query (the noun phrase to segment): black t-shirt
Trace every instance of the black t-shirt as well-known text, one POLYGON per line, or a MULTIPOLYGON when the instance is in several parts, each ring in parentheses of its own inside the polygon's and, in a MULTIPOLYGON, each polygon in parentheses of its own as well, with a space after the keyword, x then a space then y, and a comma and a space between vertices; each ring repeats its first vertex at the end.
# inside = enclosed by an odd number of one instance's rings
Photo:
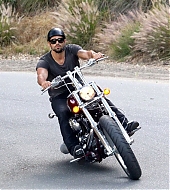
MULTIPOLYGON (((51 51, 42 56, 39 60, 37 65, 36 70, 39 68, 44 68, 48 70, 48 75, 47 80, 50 81, 51 81, 56 77, 60 75, 61 77, 65 75, 67 71, 73 71, 76 66, 80 66, 79 59, 77 55, 77 53, 82 47, 78 45, 72 44, 67 44, 65 48, 65 60, 63 65, 61 65, 57 64, 53 58, 52 59, 51 51)), ((56 90, 49 90, 49 95, 53 97, 57 96, 67 91, 68 91, 66 87, 63 87, 56 90)))

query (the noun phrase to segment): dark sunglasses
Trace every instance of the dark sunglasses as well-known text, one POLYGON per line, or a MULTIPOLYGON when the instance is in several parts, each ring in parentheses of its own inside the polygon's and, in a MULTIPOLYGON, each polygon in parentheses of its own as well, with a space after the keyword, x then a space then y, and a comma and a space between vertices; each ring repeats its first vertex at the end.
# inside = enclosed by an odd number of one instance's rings
POLYGON ((56 39, 52 39, 48 41, 52 44, 56 44, 57 40, 59 44, 60 43, 63 43, 64 42, 64 38, 60 38, 56 39))

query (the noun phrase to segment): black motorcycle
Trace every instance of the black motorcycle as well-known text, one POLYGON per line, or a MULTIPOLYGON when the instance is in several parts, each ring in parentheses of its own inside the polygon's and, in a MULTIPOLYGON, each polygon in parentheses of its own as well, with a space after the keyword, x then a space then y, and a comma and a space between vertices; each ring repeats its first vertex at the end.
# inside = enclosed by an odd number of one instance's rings
MULTIPOLYGON (((84 65, 81 67, 75 67, 74 71, 68 71, 64 77, 58 76, 52 80, 51 86, 44 90, 43 89, 43 93, 47 91, 49 88, 53 88, 57 89, 63 86, 66 86, 70 93, 67 100, 67 104, 72 114, 69 122, 72 129, 75 132, 81 146, 83 147, 85 154, 83 157, 71 160, 70 162, 72 162, 84 160, 90 162, 100 162, 104 159, 110 156, 114 155, 123 169, 130 179, 136 180, 141 177, 141 169, 137 160, 130 146, 133 142, 133 139, 128 135, 126 131, 109 105, 105 97, 110 93, 110 90, 108 89, 101 90, 100 88, 94 81, 90 82, 86 82, 81 71, 81 70, 107 58, 108 57, 104 57, 97 60, 91 59, 84 65), (74 90, 70 90, 70 85, 74 86, 74 90)), ((56 115, 50 113, 48 117, 52 118, 56 115)), ((64 153, 68 153, 66 146, 64 151, 64 153)))

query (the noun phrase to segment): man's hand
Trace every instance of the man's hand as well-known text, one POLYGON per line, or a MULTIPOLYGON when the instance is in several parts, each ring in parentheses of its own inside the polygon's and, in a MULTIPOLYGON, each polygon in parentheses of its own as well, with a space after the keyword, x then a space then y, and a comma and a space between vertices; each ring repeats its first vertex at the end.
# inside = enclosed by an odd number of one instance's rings
POLYGON ((42 88, 45 89, 50 86, 51 86, 51 82, 49 81, 45 81, 41 83, 42 88))
POLYGON ((105 57, 103 56, 105 55, 100 52, 97 53, 93 51, 91 51, 92 53, 92 58, 96 60, 100 58, 105 57))
POLYGON ((88 50, 82 50, 82 49, 78 51, 77 55, 80 59, 87 60, 91 59, 92 58, 97 60, 98 59, 104 57, 104 56, 101 52, 97 52, 97 54, 95 51, 91 50, 87 51, 88 50))

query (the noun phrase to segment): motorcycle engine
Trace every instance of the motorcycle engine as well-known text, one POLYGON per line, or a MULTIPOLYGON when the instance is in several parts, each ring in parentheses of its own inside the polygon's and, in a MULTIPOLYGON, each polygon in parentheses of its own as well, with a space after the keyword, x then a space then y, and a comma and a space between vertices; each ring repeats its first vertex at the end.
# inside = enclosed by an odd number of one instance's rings
POLYGON ((71 118, 69 121, 69 123, 71 127, 74 131, 79 132, 81 130, 81 126, 80 125, 76 120, 71 118))

